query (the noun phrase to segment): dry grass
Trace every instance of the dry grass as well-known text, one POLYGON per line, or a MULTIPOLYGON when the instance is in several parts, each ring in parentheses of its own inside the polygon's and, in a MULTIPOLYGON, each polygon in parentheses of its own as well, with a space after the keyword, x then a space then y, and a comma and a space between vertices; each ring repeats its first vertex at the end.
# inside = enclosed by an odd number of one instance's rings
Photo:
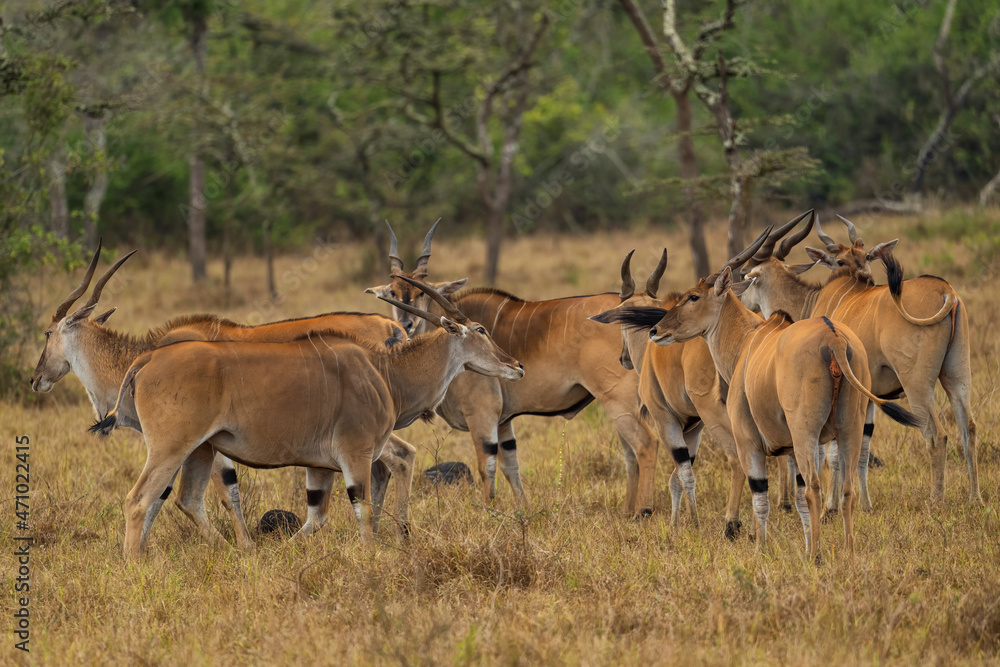
MULTIPOLYGON (((322 532, 302 545, 264 538, 253 553, 206 546, 171 502, 159 516, 143 563, 125 563, 121 554, 124 526, 121 504, 145 461, 141 437, 129 430, 100 441, 84 432, 94 416, 78 382, 71 377, 33 406, 0 403, 0 423, 10 446, 15 433, 31 436, 32 636, 30 656, 13 650, 10 634, 0 654, 5 664, 131 663, 136 664, 278 663, 419 664, 465 663, 678 664, 705 663, 963 663, 1000 661, 1000 523, 996 515, 1000 462, 997 440, 998 306, 991 283, 972 272, 955 281, 972 313, 975 416, 979 426, 984 507, 969 506, 964 462, 954 445, 949 453, 946 503, 929 506, 927 458, 920 436, 879 418, 875 447, 887 465, 871 475, 875 511, 856 520, 857 557, 844 558, 840 523, 823 525, 823 564, 807 563, 798 516, 773 511, 769 550, 760 555, 746 536, 731 544, 721 536, 727 474, 721 456, 708 446, 698 464, 701 528, 669 529, 665 483, 672 464, 661 455, 654 517, 644 523, 623 519, 624 467, 606 415, 593 406, 572 422, 527 417, 518 421, 521 464, 532 505, 528 514, 514 513, 505 481, 495 508, 484 508, 471 487, 436 488, 417 479, 412 506, 414 533, 409 545, 388 534, 372 548, 361 545, 343 490, 334 501, 334 516, 322 532)), ((237 263, 232 295, 214 283, 202 291, 188 288, 185 265, 146 251, 126 270, 127 288, 110 288, 102 302, 121 307, 112 324, 136 332, 181 312, 213 310, 240 320, 283 318, 334 309, 380 309, 351 277, 358 272, 357 248, 343 245, 312 267, 305 253, 280 259, 278 275, 299 271, 302 282, 274 312, 260 312, 262 263, 252 259, 237 263)), ((639 230, 596 237, 518 238, 505 249, 502 285, 533 298, 617 289, 620 260, 628 249, 639 247, 634 265, 643 279, 665 243, 673 252, 664 285, 684 289, 692 281, 682 236, 639 230)), ((270 507, 305 512, 304 472, 289 469, 247 472, 241 481, 251 525, 270 507)), ((467 436, 439 423, 411 427, 401 434, 417 446, 420 469, 443 460, 474 461, 467 436)), ((435 279, 481 275, 481 245, 474 240, 450 244, 443 228, 431 264, 435 279)), ((941 246, 913 247, 904 240, 897 251, 910 275, 935 269, 941 246)), ((0 541, 13 544, 13 453, 10 447, 1 500, 0 541)), ((866 231, 872 242, 894 237, 909 220, 895 220, 866 231)), ((64 277, 50 277, 40 287, 54 304, 71 286, 64 277)), ((229 536, 233 530, 213 491, 209 498, 213 521, 229 536)), ((724 234, 715 226, 712 248, 723 248, 724 234)), ((953 444, 958 439, 950 412, 944 409, 953 444)), ((750 523, 749 497, 744 495, 743 519, 750 523)))

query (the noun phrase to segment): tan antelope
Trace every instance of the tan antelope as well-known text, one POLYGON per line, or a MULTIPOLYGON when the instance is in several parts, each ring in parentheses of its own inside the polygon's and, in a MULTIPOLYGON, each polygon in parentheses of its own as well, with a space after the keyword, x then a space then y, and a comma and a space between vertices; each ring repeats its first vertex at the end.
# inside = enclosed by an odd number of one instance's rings
MULTIPOLYGON (((31 379, 34 391, 45 392, 71 371, 82 381, 99 420, 115 406, 122 379, 136 357, 160 346, 182 340, 255 340, 259 342, 287 341, 311 330, 334 327, 388 347, 404 342, 408 337, 391 319, 372 314, 338 313, 249 327, 212 315, 179 316, 137 338, 102 326, 116 309, 112 309, 97 318, 89 319, 107 282, 132 253, 121 258, 98 280, 87 303, 71 315, 67 315, 71 306, 87 291, 102 251, 99 244, 82 282, 58 308, 45 334, 46 342, 31 379)), ((176 500, 179 507, 209 539, 218 539, 218 531, 208 522, 203 495, 197 496, 198 477, 210 475, 221 493, 224 505, 233 515, 237 544, 241 549, 252 546, 241 508, 236 472, 231 460, 221 455, 214 456, 214 466, 207 452, 185 463, 176 500)), ((375 509, 377 518, 391 472, 395 474, 398 519, 405 524, 409 487, 404 482, 415 459, 415 448, 393 435, 382 461, 373 467, 375 509)), ((309 517, 300 534, 309 534, 326 520, 318 512, 333 485, 333 473, 323 468, 306 472, 309 517)), ((118 425, 140 430, 138 419, 127 409, 119 411, 118 425)), ((162 505, 172 490, 171 483, 157 502, 162 505)))
MULTIPOLYGON (((124 378, 119 394, 119 403, 129 395, 139 418, 148 450, 146 465, 125 503, 126 528, 125 555, 136 558, 143 552, 155 514, 155 501, 183 462, 209 443, 231 458, 253 467, 303 466, 341 471, 364 540, 372 536, 370 469, 385 448, 392 431, 426 415, 443 398, 451 381, 465 369, 517 381, 524 369, 493 342, 482 325, 472 322, 454 307, 440 318, 392 299, 391 304, 436 322, 441 328, 390 349, 341 332, 309 332, 299 340, 283 343, 221 342, 178 342, 139 356, 124 378)), ((105 434, 115 427, 117 407, 92 428, 105 434)))
MULTIPOLYGON (((569 297, 544 301, 527 301, 505 291, 491 288, 477 288, 438 298, 431 293, 430 311, 440 313, 453 304, 476 321, 483 322, 500 348, 523 362, 527 370, 524 379, 514 384, 495 378, 466 374, 457 378, 436 411, 452 428, 470 432, 476 454, 484 502, 494 501, 497 462, 521 507, 527 503, 520 475, 513 419, 520 415, 561 416, 570 420, 596 398, 612 419, 621 442, 628 476, 625 506, 627 514, 646 516, 652 514, 657 437, 641 417, 637 400, 638 376, 619 364, 620 333, 588 319, 619 304, 617 293, 569 297)), ((390 284, 365 290, 384 297, 389 291, 415 300, 413 293, 404 293, 401 284, 413 289, 419 280, 403 275, 401 261, 390 284)), ((425 279, 430 250, 429 235, 418 271, 425 279)), ((443 283, 442 293, 458 289, 465 280, 443 283)), ((390 258, 398 258, 395 243, 390 246, 390 258)))
MULTIPOLYGON (((847 324, 861 339, 867 351, 874 394, 885 397, 906 396, 912 412, 922 421, 921 431, 931 454, 932 497, 936 501, 943 499, 947 442, 934 405, 935 382, 940 381, 952 406, 959 429, 969 477, 969 500, 981 504, 977 462, 976 425, 971 412, 970 332, 967 312, 959 295, 945 280, 928 275, 902 282, 902 269, 891 253, 895 241, 880 244, 867 253, 853 226, 848 223, 852 246, 839 245, 820 230, 820 237, 827 246, 826 251, 807 248, 810 258, 834 270, 824 285, 811 284, 798 276, 804 266, 786 267, 780 258, 766 258, 749 271, 743 301, 767 314, 779 309, 799 318, 822 315, 847 324), (886 264, 889 286, 878 286, 873 283, 869 263, 878 257, 886 264)), ((873 407, 869 408, 865 437, 866 449, 873 430, 873 407)), ((862 506, 869 507, 866 478, 861 479, 862 506)))
MULTIPOLYGON (((758 523, 757 538, 759 547, 766 545, 766 527, 769 510, 765 457, 793 453, 797 484, 796 507, 802 520, 809 558, 819 558, 820 477, 814 453, 819 444, 837 437, 842 452, 841 465, 852 471, 857 467, 867 401, 875 401, 890 417, 908 425, 917 422, 910 413, 871 394, 866 385, 870 381, 864 348, 849 328, 821 317, 793 323, 785 313, 776 313, 766 320, 746 308, 732 292, 732 266, 726 265, 721 272, 700 280, 669 310, 650 308, 627 311, 620 318, 626 324, 648 326, 661 316, 649 330, 650 340, 662 345, 705 337, 722 380, 730 386, 726 402, 741 463, 749 481, 758 523)), ((846 551, 853 552, 853 475, 843 475, 843 513, 846 551)))
MULTIPOLYGON (((640 374, 639 393, 640 400, 655 430, 670 450, 676 466, 669 483, 672 503, 672 521, 676 527, 683 493, 687 495, 692 516, 696 520, 694 463, 703 427, 707 429, 730 462, 731 482, 725 517, 725 536, 733 540, 740 530, 739 507, 745 476, 738 457, 724 400, 725 396, 707 343, 701 338, 665 347, 653 343, 646 332, 633 327, 621 326, 622 340, 621 364, 627 368, 634 368, 640 374)), ((629 252, 622 265, 621 305, 590 319, 606 323, 617 322, 616 314, 635 307, 657 307, 668 309, 677 303, 680 293, 669 293, 661 299, 657 295, 660 280, 666 267, 668 252, 664 249, 659 262, 647 279, 644 291, 636 292, 629 265, 634 251, 629 252)), ((792 220, 770 234, 761 249, 769 249, 804 217, 807 213, 792 220)), ((727 263, 734 267, 740 267, 752 253, 742 253, 727 263)))
MULTIPOLYGON (((639 398, 642 412, 662 441, 670 450, 675 466, 669 481, 672 508, 671 521, 677 527, 683 496, 687 495, 692 519, 697 526, 696 487, 693 468, 703 429, 707 428, 730 461, 732 480, 725 518, 725 536, 732 540, 740 533, 739 503, 746 477, 740 466, 727 415, 720 391, 718 376, 707 345, 700 339, 669 347, 660 347, 650 341, 646 332, 622 326, 621 365, 639 373, 639 398)), ((665 248, 660 261, 648 278, 644 290, 636 293, 629 264, 634 251, 629 252, 622 265, 622 285, 619 297, 622 301, 619 306, 591 318, 597 322, 612 323, 616 313, 628 308, 656 306, 667 309, 676 303, 677 293, 666 294, 662 299, 657 296, 660 279, 666 266, 667 252, 665 248)))

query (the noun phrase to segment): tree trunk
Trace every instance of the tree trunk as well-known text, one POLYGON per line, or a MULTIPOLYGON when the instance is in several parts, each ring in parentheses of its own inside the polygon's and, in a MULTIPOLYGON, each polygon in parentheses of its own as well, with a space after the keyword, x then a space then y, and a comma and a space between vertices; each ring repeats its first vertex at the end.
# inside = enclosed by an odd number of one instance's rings
POLYGON ((485 276, 486 283, 490 286, 495 286, 498 273, 499 258, 503 237, 505 212, 506 206, 500 206, 495 202, 488 207, 487 230, 487 246, 485 276))
MULTIPOLYGON (((710 263, 704 233, 704 219, 702 210, 693 185, 684 185, 683 189, 689 234, 689 241, 692 254, 694 271, 696 280, 711 273, 710 263)), ((680 172, 682 179, 693 182, 699 175, 691 134, 692 114, 689 96, 689 91, 685 90, 682 94, 673 94, 677 109, 677 132, 679 136, 678 148, 680 163, 680 172)))
POLYGON ((264 216, 262 227, 263 244, 266 264, 268 293, 272 301, 277 303, 278 297, 275 284, 274 276, 273 253, 273 246, 271 240, 271 224, 268 217, 264 216))
POLYGON ((978 200, 980 208, 984 208, 988 205, 989 201, 993 196, 1000 184, 1000 172, 998 172, 983 188, 980 192, 978 200))
POLYGON ((95 247, 97 242, 97 229, 101 206, 106 195, 109 181, 106 152, 107 144, 104 130, 108 117, 108 113, 104 111, 100 117, 84 116, 83 123, 87 138, 89 149, 92 155, 101 155, 100 160, 96 166, 97 171, 93 178, 89 189, 84 201, 84 243, 87 248, 95 247))
MULTIPOLYGON (((188 221, 189 229, 189 259, 191 266, 193 282, 200 283, 206 278, 207 247, 206 216, 207 202, 205 196, 205 165, 198 148, 200 134, 196 118, 193 142, 193 146, 189 161, 190 170, 189 187, 190 208, 188 221)), ((190 19, 191 27, 190 44, 195 61, 199 88, 204 85, 205 59, 207 48, 207 22, 205 16, 195 16, 190 19)))
POLYGON ((69 215, 65 180, 66 176, 65 153, 65 145, 61 139, 49 160, 50 185, 49 183, 51 230, 60 238, 69 238, 69 215))
POLYGON ((736 256, 746 247, 745 240, 745 233, 749 217, 751 198, 751 178, 734 172, 731 181, 732 204, 728 220, 729 229, 727 247, 730 258, 736 256))
POLYGON ((205 180, 205 166, 203 161, 196 153, 192 153, 189 159, 190 178, 189 183, 189 190, 190 208, 188 217, 189 245, 189 260, 191 265, 192 279, 195 283, 200 283, 206 278, 206 271, 207 246, 204 186, 205 180))

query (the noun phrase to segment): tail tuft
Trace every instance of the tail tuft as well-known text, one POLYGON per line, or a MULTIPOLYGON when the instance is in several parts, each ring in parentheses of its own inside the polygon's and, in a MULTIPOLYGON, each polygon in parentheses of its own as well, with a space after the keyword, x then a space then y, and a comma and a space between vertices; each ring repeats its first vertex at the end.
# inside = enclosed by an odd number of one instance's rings
POLYGON ((905 409, 894 403, 886 401, 879 406, 885 414, 895 421, 905 426, 918 428, 923 425, 923 421, 915 415, 905 409))
POLYGON ((117 416, 113 411, 103 419, 97 421, 94 425, 90 427, 89 431, 104 436, 110 435, 110 434, 117 426, 117 416))
POLYGON ((903 277, 903 270, 899 261, 891 253, 882 255, 881 258, 885 267, 887 275, 887 282, 891 293, 894 299, 898 301, 901 296, 903 277))

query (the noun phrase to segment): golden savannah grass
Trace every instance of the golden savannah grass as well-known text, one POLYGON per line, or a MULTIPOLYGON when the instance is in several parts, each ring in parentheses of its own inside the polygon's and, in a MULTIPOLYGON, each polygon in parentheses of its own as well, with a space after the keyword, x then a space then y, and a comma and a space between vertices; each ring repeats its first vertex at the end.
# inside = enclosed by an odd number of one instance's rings
MULTIPOLYGON (((966 301, 973 333, 973 406, 979 434, 983 508, 967 503, 968 482, 953 419, 939 388, 937 402, 949 435, 945 502, 930 505, 928 456, 919 434, 878 416, 872 449, 887 463, 869 477, 875 511, 856 516, 856 556, 841 555, 843 529, 838 520, 825 524, 821 565, 807 561, 799 517, 779 511, 773 494, 767 552, 758 553, 750 536, 749 491, 742 496, 743 535, 733 543, 722 538, 728 472, 724 458, 708 439, 697 460, 700 530, 683 515, 679 530, 670 530, 666 482, 673 463, 660 451, 654 516, 641 522, 622 516, 626 471, 607 415, 593 405, 574 420, 522 418, 515 422, 529 511, 516 513, 509 488, 499 479, 496 506, 483 507, 476 486, 434 487, 418 471, 446 459, 474 462, 469 437, 437 420, 399 433, 418 448, 409 544, 399 540, 388 516, 376 545, 363 546, 342 485, 336 486, 330 523, 303 543, 258 537, 253 553, 206 545, 171 501, 160 514, 141 563, 124 561, 122 503, 146 458, 141 435, 121 429, 105 440, 86 433, 95 416, 77 379, 67 377, 52 393, 22 404, 0 402, 7 465, 0 500, 8 600, 14 602, 14 437, 31 436, 31 653, 16 651, 10 631, 0 655, 3 664, 325 664, 641 664, 979 663, 1000 661, 1000 523, 997 513, 1000 456, 997 439, 1000 306, 993 283, 997 266, 975 270, 969 249, 937 238, 916 242, 903 237, 896 251, 909 277, 932 272, 949 279, 966 301)), ((144 249, 122 269, 123 281, 110 283, 100 307, 120 307, 107 325, 138 334, 176 314, 210 311, 247 323, 337 310, 387 311, 356 278, 365 249, 346 244, 326 248, 317 261, 312 248, 278 258, 277 272, 284 299, 279 307, 266 306, 262 261, 244 258, 236 262, 230 294, 219 285, 220 265, 212 263, 207 287, 191 288, 185 262, 144 249)), ((671 257, 661 290, 684 289, 693 283, 685 236, 650 227, 592 236, 534 236, 511 239, 504 251, 500 286, 529 299, 618 290, 621 258, 634 247, 633 272, 642 281, 666 245, 671 257)), ((250 527, 271 507, 306 513, 302 469, 251 471, 241 467, 240 486, 250 527)), ((450 241, 442 223, 430 264, 430 280, 481 277, 481 241, 450 241)), ((37 289, 52 309, 74 285, 77 275, 40 277, 37 289)), ((922 220, 884 220, 861 230, 870 244, 895 237, 922 220)), ((208 496, 212 522, 231 539, 233 527, 213 487, 208 496)), ((725 229, 712 225, 710 248, 723 248, 725 229)), ((825 278, 819 267, 805 276, 825 278)), ((43 345, 39 323, 36 356, 43 345)))

